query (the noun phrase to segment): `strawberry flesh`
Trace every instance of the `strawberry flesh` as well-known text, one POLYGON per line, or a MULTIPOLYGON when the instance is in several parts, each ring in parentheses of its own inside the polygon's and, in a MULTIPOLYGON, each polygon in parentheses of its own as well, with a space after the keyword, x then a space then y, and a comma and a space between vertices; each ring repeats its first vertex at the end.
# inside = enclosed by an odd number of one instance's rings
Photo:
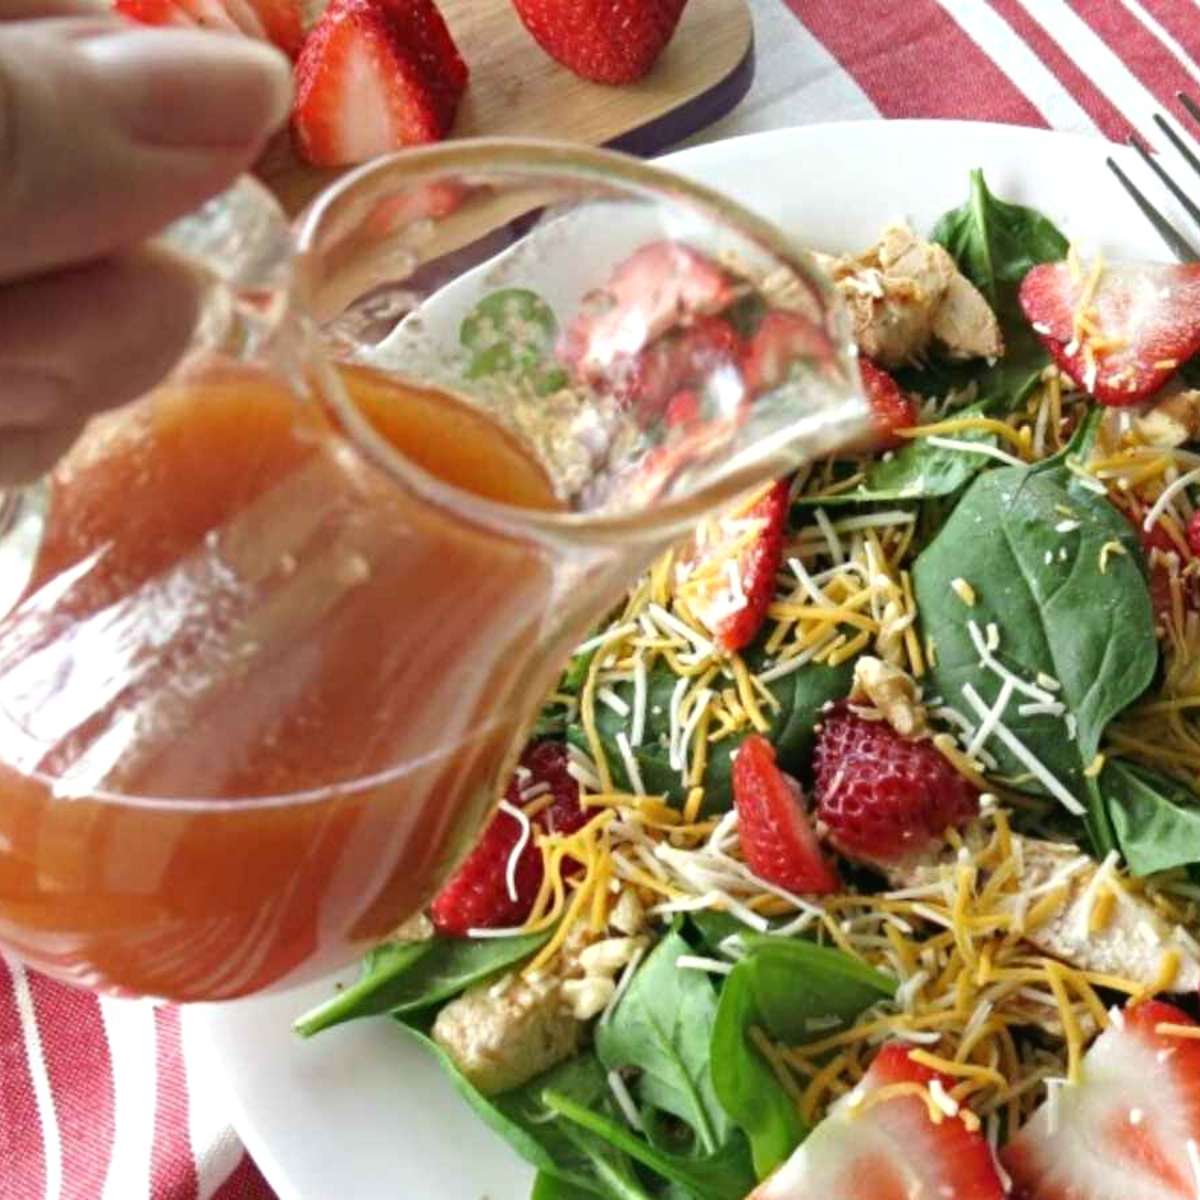
POLYGON ((547 54, 582 78, 605 84, 631 83, 645 75, 652 67, 672 37, 687 0, 514 0, 514 7, 528 30, 547 54))
MULTIPOLYGON (((728 521, 736 520, 736 526, 729 529, 728 537, 706 547, 699 561, 709 568, 703 575, 707 583, 688 599, 696 618, 712 632, 721 648, 730 653, 740 651, 753 642, 763 623, 775 591, 775 580, 781 564, 789 503, 789 483, 782 479, 770 485, 750 507, 718 520, 719 529, 728 521), (730 581, 728 569, 712 570, 714 564, 724 565, 736 553, 737 586, 730 581), (745 522, 756 522, 757 528, 746 542, 745 522)), ((693 578, 698 574, 694 565, 693 578)))
POLYGON ((1018 292, 1023 312, 1059 366, 1082 388, 1103 404, 1119 406, 1140 402, 1157 392, 1184 362, 1200 351, 1200 264, 1122 263, 1103 268, 1091 299, 1084 305, 1087 326, 1078 337, 1075 319, 1089 281, 1082 274, 1076 279, 1067 263, 1039 263, 1027 273, 1018 292))
POLYGON ((1190 1016, 1165 1002, 1149 1001, 1132 1005, 1092 1044, 1083 1060, 1081 1082, 1061 1087, 1054 1103, 1044 1103, 1001 1152, 1002 1161, 1023 1200, 1128 1200, 1145 1197, 1157 1200, 1195 1200, 1197 1180, 1187 1146, 1200 1147, 1200 1041, 1159 1031, 1162 1024, 1196 1028, 1190 1016))
POLYGON ((298 0, 114 0, 114 9, 127 17, 145 25, 198 27, 220 32, 237 33, 259 40, 271 41, 293 59, 298 54, 304 35, 298 0))
POLYGON ((818 732, 814 761, 817 813, 835 847, 849 858, 884 866, 898 864, 940 845, 948 827, 960 827, 978 815, 978 793, 927 740, 911 740, 900 735, 887 722, 859 717, 843 702, 825 714, 818 732))
POLYGON ((753 733, 741 743, 733 766, 732 782, 742 853, 748 865, 761 879, 796 893, 823 894, 838 891, 840 884, 836 871, 824 858, 818 840, 805 812, 800 784, 778 768, 773 747, 764 737, 753 733))
POLYGON ((917 411, 914 403, 889 373, 865 356, 860 356, 859 363, 860 375, 871 412, 873 432, 872 448, 880 451, 894 448, 903 444, 904 440, 897 435, 897 431, 911 427, 917 423, 917 411))
POLYGON ((596 382, 611 381, 611 376, 636 361, 639 355, 667 332, 723 310, 733 300, 732 288, 724 273, 706 256, 677 241, 661 240, 644 245, 616 267, 606 285, 586 296, 581 310, 567 330, 559 348, 559 357, 578 377, 596 382))
MULTIPOLYGON (((543 856, 530 838, 517 859, 513 872, 514 892, 508 891, 509 862, 522 836, 522 823, 503 809, 492 817, 478 842, 430 906, 430 916, 437 931, 448 936, 467 936, 471 929, 516 926, 527 920, 544 877, 543 856)), ((510 781, 504 798, 513 808, 522 808, 531 801, 526 798, 534 789, 544 796, 547 787, 553 801, 533 818, 534 829, 544 833, 570 834, 582 826, 589 816, 580 804, 578 783, 567 771, 568 756, 562 743, 546 741, 532 744, 521 758, 521 770, 510 781)))
POLYGON ((869 1103, 870 1094, 895 1084, 915 1084, 928 1088, 936 1078, 947 1092, 955 1082, 911 1060, 909 1048, 891 1042, 882 1047, 856 1091, 858 1105, 848 1096, 839 1101, 785 1164, 753 1192, 749 1200, 947 1200, 1003 1200, 1005 1192, 986 1139, 977 1131, 969 1129, 960 1115, 945 1115, 935 1123, 925 1099, 910 1092, 869 1103))
POLYGON ((825 331, 812 321, 797 313, 772 309, 764 315, 751 339, 745 356, 744 369, 747 390, 752 395, 758 395, 776 388, 788 378, 794 365, 802 361, 826 362, 832 353, 829 338, 825 331))
POLYGON ((305 42, 296 65, 296 93, 293 111, 293 135, 299 155, 316 166, 335 166, 361 162, 403 147, 440 140, 448 132, 467 81, 467 67, 459 55, 444 22, 431 0, 333 0, 305 42))

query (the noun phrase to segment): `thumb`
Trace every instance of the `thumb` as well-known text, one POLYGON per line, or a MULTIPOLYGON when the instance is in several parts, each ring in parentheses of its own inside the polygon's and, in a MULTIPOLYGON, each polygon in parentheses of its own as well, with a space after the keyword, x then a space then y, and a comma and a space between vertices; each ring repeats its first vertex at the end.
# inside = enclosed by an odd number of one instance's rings
POLYGON ((291 84, 286 60, 269 46, 248 39, 189 30, 142 29, 107 20, 52 20, 0 25, 0 249, 0 282, 102 257, 137 243, 222 189, 250 165, 288 110, 291 84))

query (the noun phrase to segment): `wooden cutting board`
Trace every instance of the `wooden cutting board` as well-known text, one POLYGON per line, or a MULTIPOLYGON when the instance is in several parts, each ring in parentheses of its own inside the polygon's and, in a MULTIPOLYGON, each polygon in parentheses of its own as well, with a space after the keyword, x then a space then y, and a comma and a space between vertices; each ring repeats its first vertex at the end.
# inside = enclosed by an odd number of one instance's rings
MULTIPOLYGON (((654 154, 723 116, 744 96, 754 76, 753 28, 746 0, 689 0, 674 37, 653 70, 642 81, 617 88, 582 81, 543 52, 524 28, 509 0, 440 0, 440 6, 472 74, 451 136, 524 136, 562 139, 609 146, 644 155, 654 154)), ((294 214, 341 172, 315 169, 297 160, 286 135, 276 140, 259 163, 258 174, 274 190, 289 213, 294 214)))

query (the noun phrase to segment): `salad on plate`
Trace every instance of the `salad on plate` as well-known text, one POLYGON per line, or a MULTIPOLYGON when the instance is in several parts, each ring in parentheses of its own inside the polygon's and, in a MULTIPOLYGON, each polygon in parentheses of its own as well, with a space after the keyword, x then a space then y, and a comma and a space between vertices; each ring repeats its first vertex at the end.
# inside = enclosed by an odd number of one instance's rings
MULTIPOLYGON (((576 653, 550 696, 490 825, 432 905, 366 958, 360 979, 296 1022, 304 1036, 357 1017, 389 1014, 436 1056, 465 1102, 537 1170, 532 1200, 1194 1200, 1200 1193, 1200 453, 1200 266, 1108 262, 1076 250, 1044 215, 996 198, 976 171, 967 200, 924 236, 896 223, 862 254, 821 260, 850 312, 874 426, 872 437, 748 496, 661 558, 576 653)), ((585 372, 617 321, 654 307, 653 339, 622 366, 624 396, 640 422, 671 434, 709 406, 723 377, 754 393, 775 386, 808 326, 741 296, 723 265, 678 242, 646 245, 616 272, 604 295, 564 332, 539 296, 517 290, 487 298, 462 327, 480 365, 532 383, 585 372)))

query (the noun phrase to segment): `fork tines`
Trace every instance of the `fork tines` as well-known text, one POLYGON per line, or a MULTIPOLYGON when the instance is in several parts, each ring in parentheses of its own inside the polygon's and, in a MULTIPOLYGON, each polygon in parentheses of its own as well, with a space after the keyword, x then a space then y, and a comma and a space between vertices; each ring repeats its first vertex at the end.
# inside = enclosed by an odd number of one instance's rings
MULTIPOLYGON (((1110 156, 1106 161, 1109 168, 1176 257, 1182 261, 1200 261, 1200 254, 1187 239, 1142 192, 1110 156)), ((1131 133, 1128 142, 1194 221, 1200 226, 1200 208, 1172 177, 1138 137, 1131 133)), ((1161 113, 1153 116, 1154 121, 1186 164, 1200 176, 1200 159, 1161 113)), ((1200 125, 1200 104, 1181 91, 1177 97, 1183 109, 1196 123, 1200 125)))

